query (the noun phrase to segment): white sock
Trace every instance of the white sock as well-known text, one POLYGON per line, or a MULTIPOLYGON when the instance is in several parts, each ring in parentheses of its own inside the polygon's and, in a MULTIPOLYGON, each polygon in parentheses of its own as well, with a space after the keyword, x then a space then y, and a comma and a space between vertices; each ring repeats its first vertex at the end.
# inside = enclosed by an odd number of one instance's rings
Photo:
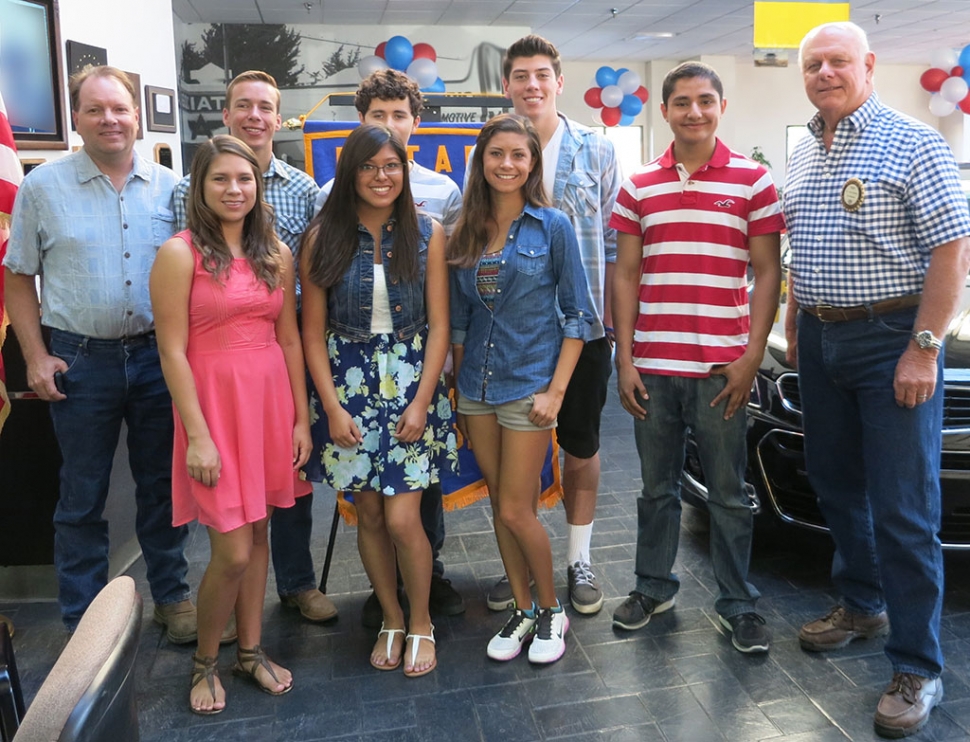
POLYGON ((567 560, 568 565, 571 565, 578 561, 590 562, 590 546, 593 524, 592 522, 586 525, 576 525, 568 524, 568 537, 567 560))

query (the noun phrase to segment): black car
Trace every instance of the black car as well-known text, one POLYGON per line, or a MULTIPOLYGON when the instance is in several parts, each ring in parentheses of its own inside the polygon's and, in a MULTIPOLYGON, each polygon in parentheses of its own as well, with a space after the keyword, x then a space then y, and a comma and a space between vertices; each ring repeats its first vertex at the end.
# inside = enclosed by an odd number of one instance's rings
MULTIPOLYGON (((770 513, 785 522, 809 529, 828 532, 806 474, 801 415, 801 402, 796 371, 785 360, 787 345, 783 332, 787 293, 783 288, 781 306, 770 336, 762 363, 755 380, 748 408, 748 465, 746 477, 753 510, 757 513, 770 513)), ((944 385, 943 445, 941 462, 942 518, 940 537, 945 549, 970 550, 970 286, 965 287, 960 310, 948 329, 945 356, 944 385)), ((694 506, 706 508, 707 492, 693 439, 688 436, 682 491, 684 500, 694 506)))

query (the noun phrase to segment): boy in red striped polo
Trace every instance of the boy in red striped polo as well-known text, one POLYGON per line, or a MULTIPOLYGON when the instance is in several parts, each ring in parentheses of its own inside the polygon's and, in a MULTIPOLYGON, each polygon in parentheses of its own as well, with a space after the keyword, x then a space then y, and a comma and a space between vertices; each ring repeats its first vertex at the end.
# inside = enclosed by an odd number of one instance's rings
POLYGON ((714 607, 735 648, 743 652, 766 652, 771 638, 755 606, 759 593, 747 580, 753 523, 744 484, 746 461, 746 405, 776 311, 780 285, 779 234, 784 225, 775 188, 766 168, 729 149, 715 135, 726 106, 721 82, 714 68, 690 61, 673 69, 664 80, 661 111, 675 138, 663 156, 645 165, 622 185, 609 225, 618 231, 618 253, 613 285, 613 307, 619 392, 622 405, 632 416, 644 487, 639 498, 635 588, 614 614, 613 625, 630 631, 645 626, 653 615, 672 608, 680 582, 672 571, 678 544, 681 506, 679 495, 686 429, 692 429, 708 488, 712 568, 720 591, 714 607), (756 282, 749 299, 746 279, 749 262, 756 282))

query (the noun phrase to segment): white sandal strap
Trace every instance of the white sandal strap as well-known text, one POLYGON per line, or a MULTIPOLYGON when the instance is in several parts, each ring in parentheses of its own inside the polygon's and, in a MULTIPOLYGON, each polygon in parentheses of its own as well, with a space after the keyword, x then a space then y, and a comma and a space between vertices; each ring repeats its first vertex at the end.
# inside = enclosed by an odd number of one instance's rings
POLYGON ((385 629, 383 623, 378 634, 378 638, 383 634, 387 634, 386 647, 386 652, 385 654, 387 662, 390 662, 390 659, 393 646, 394 635, 398 633, 405 634, 405 630, 396 628, 389 629, 385 629))
POLYGON ((410 665, 413 667, 416 662, 421 640, 429 640, 432 644, 436 644, 434 636, 434 627, 432 624, 431 629, 431 635, 406 634, 406 641, 412 640, 411 659, 410 665))

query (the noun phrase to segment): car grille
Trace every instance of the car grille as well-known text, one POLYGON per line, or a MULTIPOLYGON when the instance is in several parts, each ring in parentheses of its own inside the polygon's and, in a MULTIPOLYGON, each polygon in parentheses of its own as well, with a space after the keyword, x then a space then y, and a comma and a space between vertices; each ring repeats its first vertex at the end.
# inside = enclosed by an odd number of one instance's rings
MULTIPOLYGON (((943 430, 948 431, 959 429, 970 429, 970 387, 964 386, 945 386, 944 393, 943 430)), ((787 373, 778 377, 776 384, 783 406, 790 411, 801 414, 802 406, 797 374, 787 373)))
POLYGON ((970 387, 964 386, 946 386, 944 396, 943 429, 970 429, 970 387))
POLYGON ((791 412, 801 414, 801 400, 797 374, 793 373, 785 373, 778 377, 776 384, 780 398, 784 407, 791 412))

